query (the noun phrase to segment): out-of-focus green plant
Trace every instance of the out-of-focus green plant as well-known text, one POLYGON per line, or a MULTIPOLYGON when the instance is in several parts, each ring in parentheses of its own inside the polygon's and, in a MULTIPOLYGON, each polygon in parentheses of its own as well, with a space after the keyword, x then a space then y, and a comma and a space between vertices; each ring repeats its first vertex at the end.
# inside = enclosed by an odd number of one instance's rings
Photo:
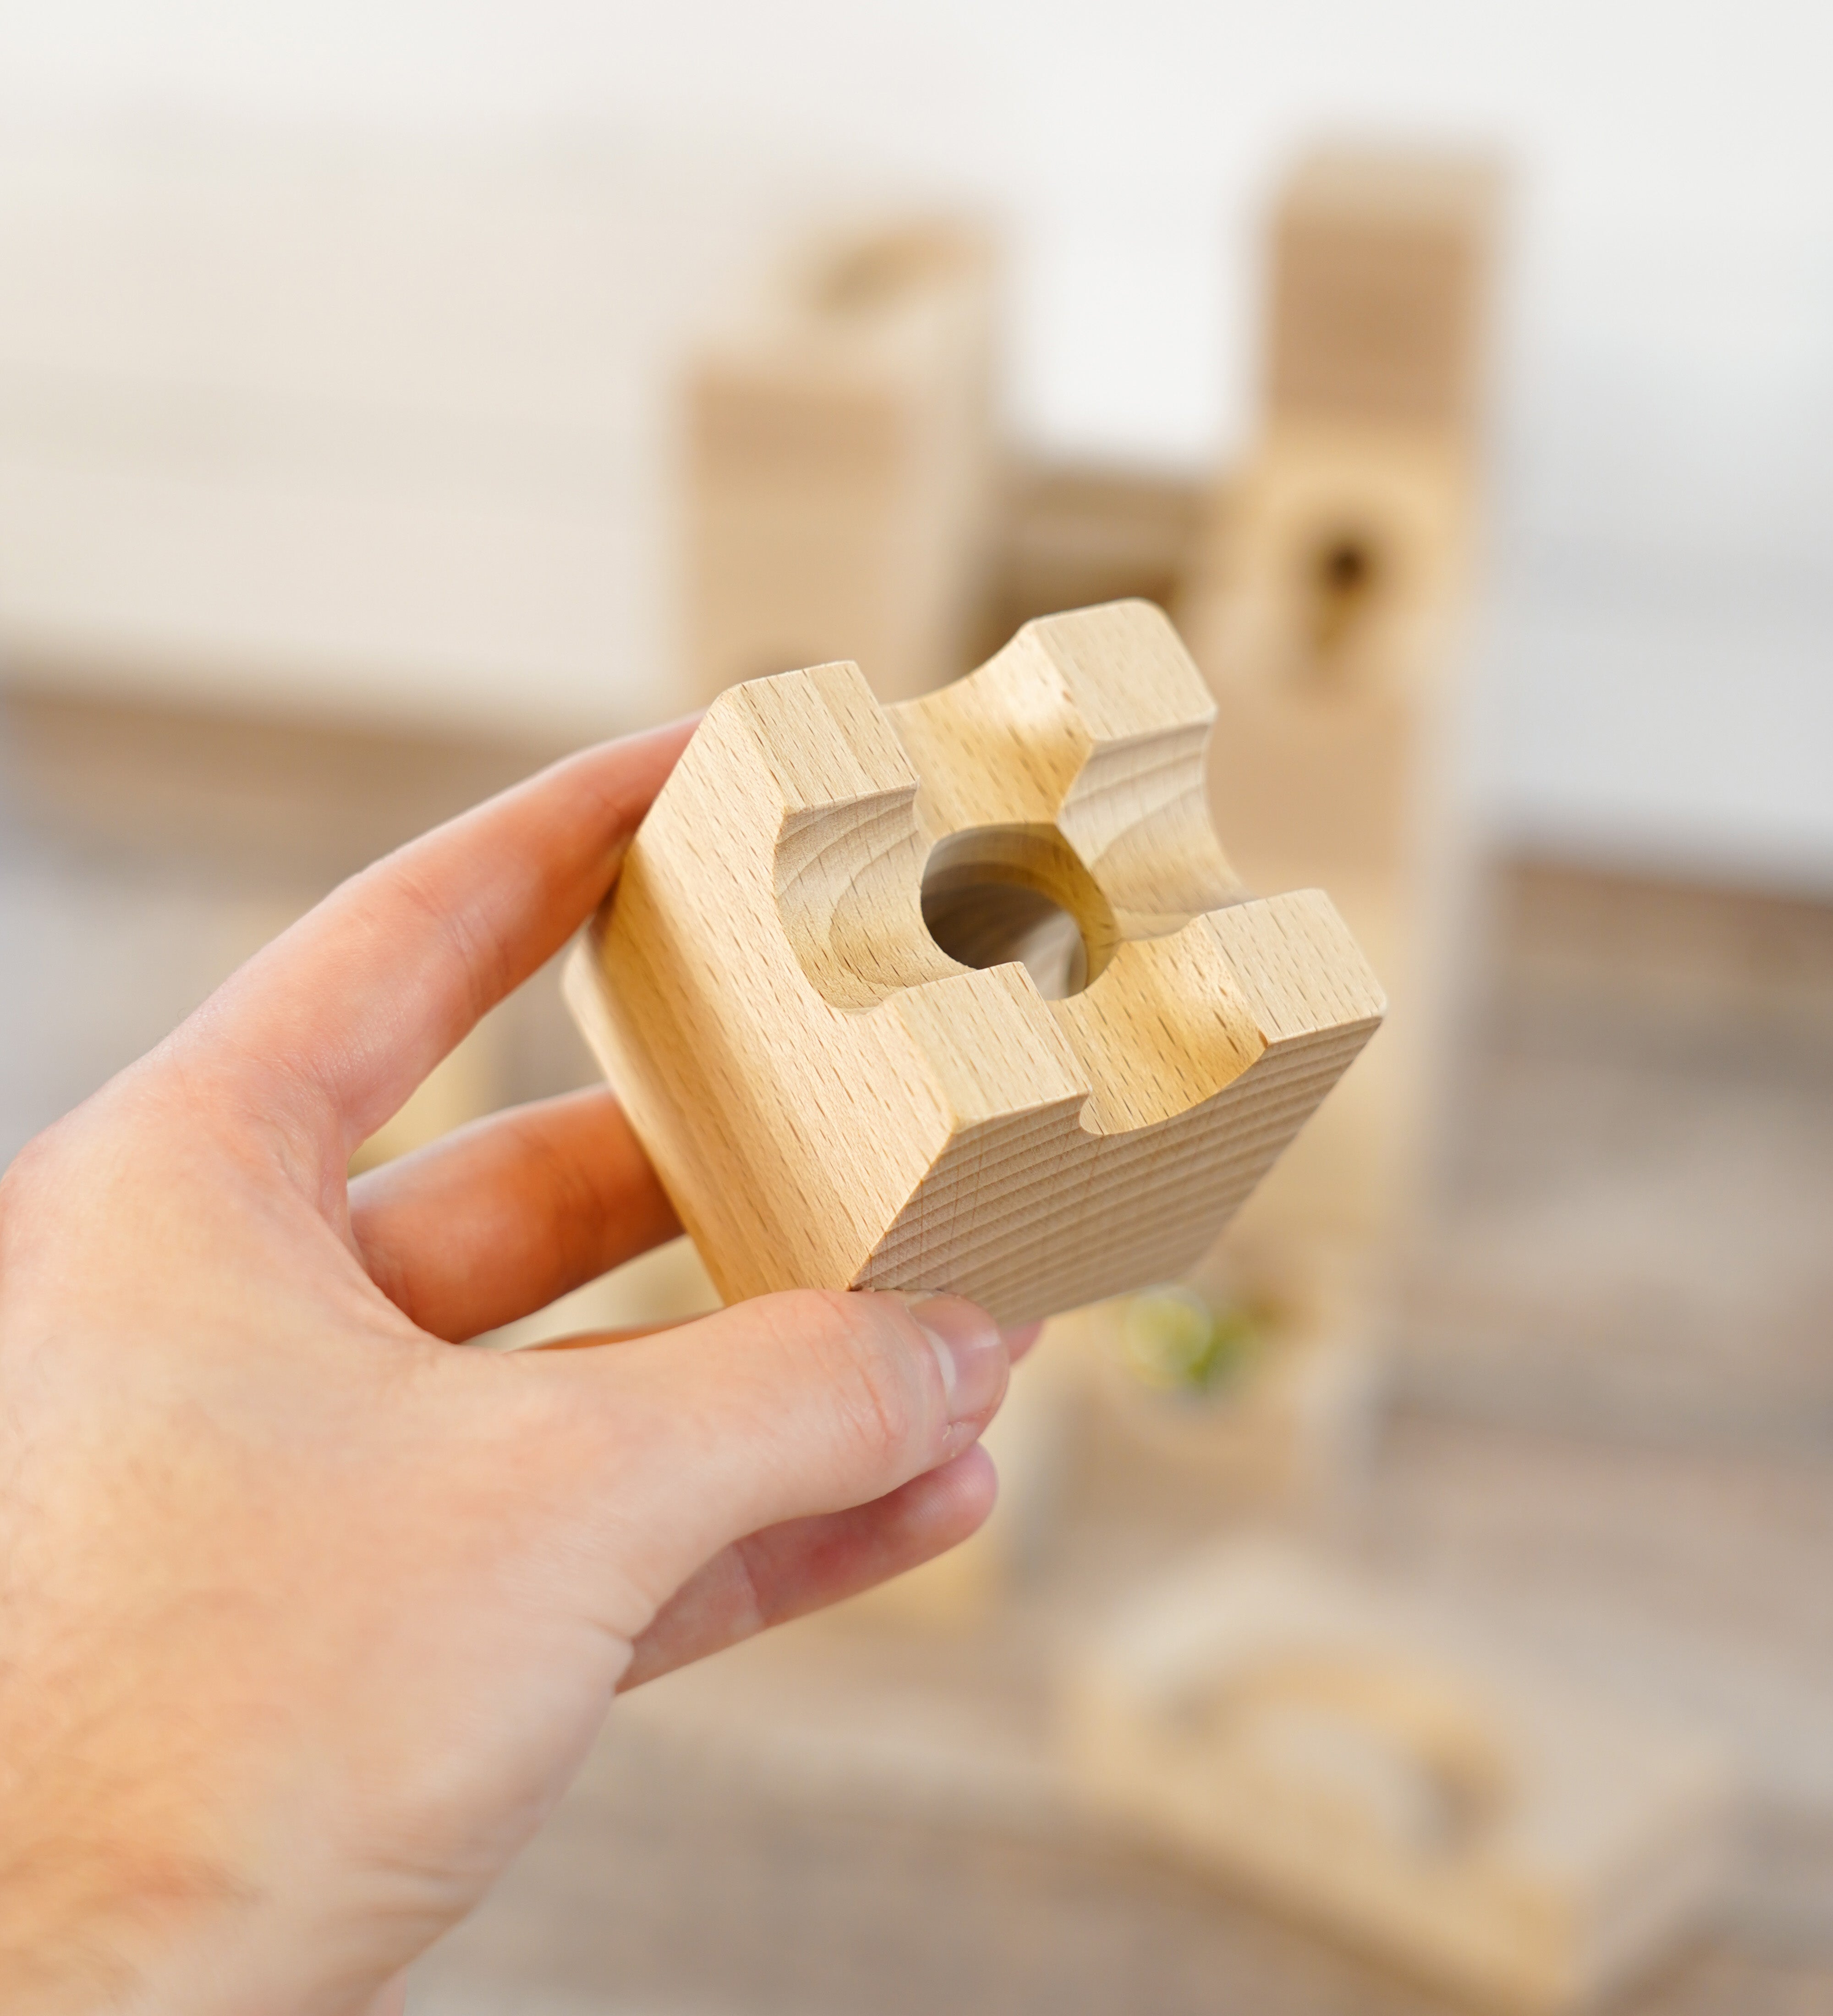
POLYGON ((1186 1395, 1215 1396, 1239 1384, 1263 1354, 1270 1339, 1268 1312, 1242 1302, 1217 1302, 1190 1285, 1175 1284, 1144 1291, 1128 1298, 1121 1313, 1120 1336, 1122 1359, 1133 1375, 1157 1391, 1186 1395))

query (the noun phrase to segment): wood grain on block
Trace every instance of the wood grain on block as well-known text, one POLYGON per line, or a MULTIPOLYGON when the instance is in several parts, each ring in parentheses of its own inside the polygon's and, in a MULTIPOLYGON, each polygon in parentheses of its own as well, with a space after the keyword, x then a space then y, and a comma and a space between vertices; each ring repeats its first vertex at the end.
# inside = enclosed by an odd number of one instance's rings
POLYGON ((1291 1908, 1492 2007, 1537 2013, 1586 2006, 1652 1963, 1695 1924, 1709 1905, 1727 1848, 1727 1783, 1715 1753, 1687 1733, 1543 1679, 1439 1618, 1280 1544, 1251 1539, 1228 1543, 1169 1572, 1129 1605, 1083 1652, 1066 1684, 1064 1734, 1070 1763, 1085 1801, 1291 1908))
POLYGON ((798 1285, 953 1291, 1014 1323, 1175 1275, 1201 1254, 1374 1031, 1385 1003, 1369 968, 1327 897, 1315 891, 1244 902, 1208 816, 1202 765, 1214 704, 1169 622, 1150 605, 1133 602, 1033 621, 980 671, 929 697, 883 709, 850 663, 750 682, 716 700, 638 834, 615 890, 569 972, 569 997, 715 1282, 728 1299, 798 1285))
POLYGON ((686 387, 686 609, 690 685, 701 700, 734 682, 851 653, 870 667, 875 691, 891 700, 926 690, 965 669, 989 563, 994 473, 992 416, 996 260, 986 236, 964 225, 928 221, 810 247, 723 336, 706 344, 690 368, 686 387))

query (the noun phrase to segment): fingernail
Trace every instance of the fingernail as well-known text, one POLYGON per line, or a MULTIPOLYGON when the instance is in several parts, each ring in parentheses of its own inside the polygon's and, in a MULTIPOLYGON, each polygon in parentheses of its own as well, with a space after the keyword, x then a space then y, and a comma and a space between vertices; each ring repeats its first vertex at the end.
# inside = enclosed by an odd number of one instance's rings
POLYGON ((1029 1352, 1041 1335, 1043 1327, 1042 1322, 1035 1322, 1015 1329, 1007 1330, 1003 1334, 1010 1365, 1015 1366, 1029 1352))
POLYGON ((910 1302, 910 1313, 928 1337, 941 1370, 951 1424, 983 1421, 996 1407, 1005 1390, 1009 1366, 1005 1342, 992 1319, 977 1305, 960 1298, 944 1295, 910 1302))

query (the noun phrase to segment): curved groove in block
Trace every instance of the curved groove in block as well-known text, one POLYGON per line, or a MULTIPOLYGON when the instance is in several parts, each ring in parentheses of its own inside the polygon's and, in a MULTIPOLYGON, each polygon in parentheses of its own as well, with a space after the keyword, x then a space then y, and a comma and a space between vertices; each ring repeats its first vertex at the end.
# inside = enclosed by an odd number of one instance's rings
POLYGON ((1058 828, 1047 826, 1007 825, 973 828, 946 835, 931 848, 922 875, 922 915, 932 938, 959 962, 979 970, 1018 959, 1046 995, 1076 993, 1100 978, 1122 943, 1122 934, 1105 891, 1058 828), (1073 941, 1061 987, 1046 987, 1023 947, 1050 933, 1057 920, 1073 941))
POLYGON ((810 983, 831 1006, 853 1013, 868 1010, 904 988, 949 976, 962 968, 938 947, 925 926, 921 898, 923 866, 928 848, 914 813, 914 787, 892 794, 803 811, 786 818, 777 839, 772 866, 776 904, 785 934, 810 983))
POLYGON ((1267 1045, 1205 916, 1194 920, 1173 937, 1132 941, 1122 946, 1102 984, 1052 1007, 1093 1089, 1082 1121, 1088 1133, 1107 1136, 1156 1126, 1202 1104, 1232 1084, 1264 1056, 1267 1045))

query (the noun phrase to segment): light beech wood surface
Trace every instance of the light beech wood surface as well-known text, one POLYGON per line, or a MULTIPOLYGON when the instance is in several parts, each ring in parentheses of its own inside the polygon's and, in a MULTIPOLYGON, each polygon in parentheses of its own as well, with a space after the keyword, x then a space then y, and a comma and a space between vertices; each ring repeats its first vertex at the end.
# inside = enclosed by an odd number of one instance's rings
POLYGON ((1172 1276, 1196 1261, 1376 1028, 1385 1005, 1375 979, 1327 898, 1316 890, 1244 901, 1207 815, 1203 759, 1214 704, 1169 622, 1150 604, 1125 602, 1034 621, 978 671, 931 697, 885 710, 850 663, 747 682, 716 700, 637 837, 612 897, 568 971, 568 997, 720 1289, 729 1299, 795 1285, 957 1291, 1015 1323, 1172 1276))

